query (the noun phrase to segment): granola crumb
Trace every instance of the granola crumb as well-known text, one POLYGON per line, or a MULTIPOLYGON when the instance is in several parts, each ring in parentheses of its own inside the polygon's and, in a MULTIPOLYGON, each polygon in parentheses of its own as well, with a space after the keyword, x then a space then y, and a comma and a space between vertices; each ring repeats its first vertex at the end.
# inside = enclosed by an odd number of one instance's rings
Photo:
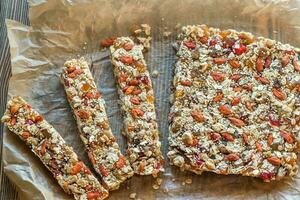
POLYGON ((160 186, 156 184, 154 184, 152 185, 153 189, 157 190, 158 189, 159 189, 160 186))
POLYGON ((175 27, 175 31, 176 30, 180 29, 181 25, 180 23, 177 23, 175 27))
POLYGON ((163 31, 163 35, 166 39, 167 38, 173 33, 170 31, 165 31, 164 33, 163 31))
POLYGON ((160 73, 156 70, 155 69, 152 73, 152 77, 155 78, 157 78, 159 74, 160 73))
POLYGON ((187 184, 192 184, 192 179, 188 178, 190 179, 186 179, 185 182, 187 184))
POLYGON ((137 194, 135 193, 131 193, 129 196, 130 199, 135 199, 137 194))
POLYGON ((174 178, 172 178, 172 182, 175 182, 177 180, 174 178))
POLYGON ((159 185, 161 185, 163 180, 161 178, 157 178, 156 181, 157 185, 161 186, 159 185))
POLYGON ((168 188, 164 188, 163 191, 164 193, 168 193, 169 191, 169 189, 168 188))
POLYGON ((181 183, 183 187, 184 185, 185 187, 186 183, 184 181, 181 183))

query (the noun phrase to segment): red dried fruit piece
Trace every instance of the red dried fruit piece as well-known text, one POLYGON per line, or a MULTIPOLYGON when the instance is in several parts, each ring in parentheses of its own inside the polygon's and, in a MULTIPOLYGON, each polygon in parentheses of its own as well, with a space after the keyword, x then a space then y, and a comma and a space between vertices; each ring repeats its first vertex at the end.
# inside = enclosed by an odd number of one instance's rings
POLYGON ((272 173, 264 172, 260 174, 260 178, 263 179, 264 182, 271 182, 269 181, 273 178, 274 174, 272 173))
POLYGON ((129 81, 128 84, 130 86, 136 86, 140 83, 139 82, 137 79, 133 79, 129 81))
POLYGON ((215 39, 211 39, 209 43, 210 46, 212 46, 216 45, 218 41, 215 39))
POLYGON ((271 125, 276 126, 280 126, 281 124, 280 120, 273 120, 271 115, 269 115, 269 121, 271 125))
POLYGON ((135 46, 131 43, 127 43, 125 44, 124 44, 123 48, 127 51, 129 51, 135 46))
POLYGON ((238 81, 241 77, 241 75, 237 74, 232 75, 229 79, 230 79, 234 81, 238 81))
POLYGON ((242 134, 242 135, 244 143, 247 145, 249 144, 249 142, 248 135, 245 133, 242 134))
POLYGON ((133 86, 127 86, 123 88, 123 93, 124 91, 125 95, 127 95, 131 94, 134 90, 135 87, 133 86))
POLYGON ((216 141, 221 137, 220 134, 216 133, 217 132, 213 132, 211 133, 210 134, 210 138, 212 141, 216 141))
POLYGON ((121 56, 119 59, 122 63, 130 65, 133 64, 133 60, 132 56, 121 56))
POLYGON ((221 93, 217 93, 217 95, 213 98, 213 102, 219 102, 223 99, 224 95, 224 94, 220 92, 221 93))
POLYGON ((234 60, 229 60, 229 64, 230 64, 232 68, 236 69, 240 68, 241 65, 238 61, 234 60))
POLYGON ((290 56, 288 55, 284 55, 281 59, 281 63, 283 67, 287 66, 289 64, 290 60, 290 56))
POLYGON ((257 76, 254 77, 254 78, 263 84, 270 84, 270 81, 267 79, 263 77, 257 76))
POLYGON ((69 73, 68 76, 70 78, 75 78, 76 76, 77 75, 73 72, 71 73, 69 73))
POLYGON ((144 75, 145 76, 140 76, 138 79, 144 84, 146 85, 149 84, 150 81, 149 80, 148 76, 144 75))
POLYGON ((10 122, 10 123, 13 127, 17 122, 17 118, 15 117, 11 117, 10 122))
POLYGON ((138 89, 134 89, 132 92, 133 95, 138 95, 143 92, 141 91, 143 90, 138 89))
POLYGON ((237 161, 239 158, 240 160, 240 158, 237 153, 230 153, 232 154, 225 155, 225 159, 229 161, 237 161))
POLYGON ((234 137, 230 134, 228 132, 224 132, 220 134, 222 135, 222 137, 226 139, 228 141, 234 141, 234 137))
POLYGON ((47 139, 44 139, 41 145, 41 150, 40 151, 41 155, 44 155, 46 153, 46 149, 48 141, 47 139))
POLYGON ((191 112, 191 115, 195 121, 200 122, 204 122, 205 121, 205 117, 200 113, 196 111, 192 111, 194 112, 191 112))
POLYGON ((231 123, 238 127, 240 127, 245 126, 245 122, 242 120, 238 118, 232 117, 227 118, 231 121, 231 123))
POLYGON ((222 106, 218 106, 220 107, 218 108, 221 113, 225 115, 230 115, 231 113, 230 109, 225 105, 220 105, 222 106))
POLYGON ((195 49, 196 47, 196 43, 192 41, 185 41, 184 44, 187 48, 191 49, 195 49))
POLYGON ((273 156, 274 157, 269 157, 267 158, 268 162, 269 162, 273 165, 278 166, 280 166, 281 162, 282 161, 278 158, 273 156))
POLYGON ((253 86, 250 84, 246 84, 242 86, 242 88, 248 91, 252 91, 253 86))
POLYGON ((72 175, 75 175, 80 172, 83 167, 83 163, 80 161, 78 162, 72 167, 71 172, 72 175))
POLYGON ((73 72, 75 75, 79 75, 83 73, 83 70, 81 69, 77 69, 73 72))
POLYGON ((97 99, 101 97, 101 93, 98 91, 97 90, 94 96, 95 99, 97 99))
POLYGON ((145 114, 144 113, 141 109, 135 108, 134 107, 131 111, 131 114, 133 118, 141 117, 145 114))
POLYGON ((261 143, 257 142, 255 142, 255 145, 258 152, 262 152, 263 151, 261 143))
POLYGON ((22 139, 25 140, 29 138, 30 137, 30 133, 27 131, 23 131, 21 135, 22 139))
POLYGON ((121 155, 119 158, 119 159, 116 164, 117 168, 122 168, 124 165, 125 167, 126 161, 125 157, 121 155))
POLYGON ((76 69, 76 67, 74 66, 68 66, 66 70, 68 73, 71 73, 75 71, 76 69))
POLYGON ((272 92, 274 96, 278 98, 278 99, 282 101, 286 99, 286 95, 280 90, 276 88, 272 88, 272 92))
POLYGON ((196 158, 195 164, 198 166, 200 166, 204 164, 204 161, 202 159, 198 158, 196 158))
POLYGON ((300 67, 296 58, 294 58, 293 61, 294 70, 298 72, 300 72, 300 67))
POLYGON ((87 195, 87 199, 90 200, 96 200, 97 198, 102 196, 102 192, 95 191, 93 192, 88 192, 87 195))
POLYGON ((253 107, 254 106, 252 102, 248 101, 246 101, 245 103, 246 105, 246 107, 249 111, 253 111, 254 110, 253 107))
POLYGON ((258 57, 256 60, 256 69, 258 73, 259 71, 259 73, 263 71, 264 69, 263 61, 262 58, 258 57))
POLYGON ((269 135, 267 141, 269 146, 270 144, 270 147, 273 143, 273 136, 271 134, 269 135))
POLYGON ((224 81, 225 77, 226 76, 222 73, 218 72, 212 72, 211 75, 213 79, 214 80, 220 82, 224 81))
POLYGON ((113 45, 113 44, 116 39, 117 38, 108 38, 101 40, 100 45, 103 47, 108 47, 112 45, 113 45))
POLYGON ((265 60, 264 67, 266 68, 270 68, 270 66, 272 62, 272 60, 270 56, 267 56, 265 60))
POLYGON ((223 64, 227 62, 227 58, 214 58, 213 61, 215 64, 219 65, 223 64))
POLYGON ((37 123, 43 121, 43 117, 41 115, 37 115, 36 117, 35 115, 34 122, 37 123))
POLYGON ((94 187, 92 185, 88 184, 84 187, 87 191, 88 191, 92 189, 94 187))
POLYGON ((133 103, 135 105, 139 105, 140 103, 140 102, 139 98, 133 97, 130 99, 131 103, 133 103))
POLYGON ((284 140, 290 144, 292 144, 294 142, 294 138, 291 133, 289 133, 285 131, 281 131, 280 134, 284 139, 284 140))
POLYGON ((236 97, 232 100, 231 105, 233 106, 238 105, 241 99, 240 95, 239 97, 236 97))
POLYGON ((93 166, 94 164, 95 166, 96 162, 95 158, 92 152, 90 151, 87 152, 87 153, 90 160, 93 166))
POLYGON ((78 110, 77 112, 77 116, 82 119, 88 119, 90 117, 90 113, 84 110, 78 110))
POLYGON ((240 55, 246 52, 247 51, 247 47, 242 43, 240 43, 240 47, 238 49, 234 49, 234 53, 237 55, 240 55))
POLYGON ((181 81, 180 84, 184 86, 189 86, 187 87, 192 86, 192 82, 188 81, 181 81))
POLYGON ((91 88, 89 84, 88 83, 84 83, 86 84, 83 84, 81 88, 82 90, 82 91, 86 92, 91 88))
POLYGON ((20 107, 19 105, 15 104, 16 105, 12 105, 10 108, 10 113, 14 115, 15 114, 17 113, 20 107))
POLYGON ((122 73, 121 75, 120 73, 119 79, 119 83, 121 83, 126 82, 127 78, 126 74, 122 73))
POLYGON ((200 43, 205 44, 208 42, 208 38, 205 36, 199 38, 200 43))
POLYGON ((103 165, 100 164, 99 166, 99 170, 101 174, 105 177, 106 177, 110 174, 108 172, 103 165))

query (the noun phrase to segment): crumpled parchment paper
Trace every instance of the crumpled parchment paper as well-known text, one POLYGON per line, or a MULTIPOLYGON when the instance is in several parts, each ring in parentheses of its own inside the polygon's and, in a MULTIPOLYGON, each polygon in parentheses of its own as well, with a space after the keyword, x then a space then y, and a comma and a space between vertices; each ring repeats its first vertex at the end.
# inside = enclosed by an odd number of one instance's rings
MULTIPOLYGON (((187 0, 183 1, 177 0, 129 0, 125 1, 109 0, 29 0, 31 28, 13 21, 7 20, 8 34, 11 47, 12 61, 12 76, 10 80, 9 95, 21 95, 53 125, 73 148, 84 162, 90 165, 83 150, 83 146, 66 100, 63 88, 59 81, 59 77, 63 63, 68 59, 80 56, 84 56, 91 64, 91 68, 100 91, 106 102, 106 107, 112 129, 123 151, 126 145, 126 139, 121 135, 122 121, 118 104, 116 88, 108 52, 98 50, 99 40, 111 36, 129 35, 130 27, 134 24, 149 23, 153 29, 153 38, 151 48, 146 57, 150 72, 159 70, 159 78, 153 79, 159 127, 161 132, 162 149, 165 156, 168 148, 168 129, 167 116, 169 109, 170 86, 172 78, 172 70, 175 60, 175 53, 172 47, 176 34, 175 26, 179 23, 183 25, 204 23, 210 26, 248 31, 260 36, 268 37, 300 47, 300 1, 262 0, 250 0, 246 1, 231 0, 187 0), (172 35, 168 38, 163 37, 163 31, 172 31, 172 35)), ((111 192, 110 199, 128 199, 130 193, 137 192, 137 197, 143 199, 300 199, 300 173, 293 179, 286 179, 280 182, 265 183, 257 179, 232 175, 224 176, 208 173, 198 176, 188 172, 180 172, 177 168, 169 166, 166 156, 166 171, 161 177, 163 181, 160 189, 155 190, 151 187, 155 180, 150 177, 136 176, 124 183, 119 190, 111 192), (188 178, 192 179, 192 184, 182 184, 188 178)), ((4 134, 4 152, 3 157, 5 172, 19 189, 21 199, 39 200, 44 199, 72 199, 65 194, 41 163, 14 134, 5 129, 4 134)))

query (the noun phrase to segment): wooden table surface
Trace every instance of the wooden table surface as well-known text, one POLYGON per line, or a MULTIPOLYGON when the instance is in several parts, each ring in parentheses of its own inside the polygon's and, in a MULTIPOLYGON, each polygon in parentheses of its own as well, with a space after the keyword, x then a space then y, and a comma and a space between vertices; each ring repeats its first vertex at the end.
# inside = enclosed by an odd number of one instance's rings
MULTIPOLYGON (((10 58, 9 45, 5 23, 5 19, 12 19, 20 22, 24 24, 29 25, 28 12, 28 5, 26 0, 0 0, 0 116, 4 115, 3 114, 7 99, 8 85, 9 79, 11 75, 11 63, 10 58)), ((0 200, 14 200, 21 199, 18 195, 17 189, 9 180, 6 176, 3 171, 3 161, 1 158, 0 169, 0 200)), ((0 129, 0 138, 1 142, 0 145, 0 155, 2 159, 3 130, 3 125, 1 122, 0 129)))

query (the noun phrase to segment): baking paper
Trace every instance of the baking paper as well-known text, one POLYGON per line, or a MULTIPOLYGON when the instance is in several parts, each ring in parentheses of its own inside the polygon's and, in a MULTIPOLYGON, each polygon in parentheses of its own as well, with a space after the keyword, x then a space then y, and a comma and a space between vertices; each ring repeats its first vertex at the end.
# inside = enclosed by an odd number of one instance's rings
MULTIPOLYGON (((12 72, 9 88, 9 95, 21 95, 59 131, 68 144, 72 146, 81 159, 87 164, 91 166, 87 158, 61 84, 59 78, 63 63, 70 58, 85 57, 91 65, 91 69, 99 89, 106 102, 106 108, 112 129, 123 152, 126 147, 126 139, 121 134, 122 122, 113 73, 108 51, 99 51, 99 41, 109 36, 126 36, 130 34, 130 28, 135 24, 148 23, 152 28, 152 38, 151 49, 145 56, 149 67, 150 73, 157 69, 160 75, 156 78, 152 78, 156 102, 155 102, 162 144, 162 148, 166 161, 164 174, 159 177, 163 179, 160 189, 154 190, 151 186, 156 182, 151 176, 136 176, 125 182, 119 190, 111 192, 109 199, 128 199, 131 193, 137 193, 137 198, 146 199, 285 199, 300 199, 300 173, 293 179, 286 179, 279 182, 265 183, 258 179, 231 175, 223 176, 207 172, 200 175, 195 175, 189 172, 180 172, 178 168, 169 166, 166 155, 168 148, 168 119, 170 89, 172 78, 172 71, 175 60, 175 53, 172 46, 180 25, 195 24, 203 24, 224 29, 228 28, 247 31, 251 32, 258 36, 268 37, 300 48, 300 1, 288 1, 250 0, 246 1, 230 0, 167 0, 163 1, 153 0, 104 0, 28 0, 30 6, 29 13, 31 28, 11 20, 6 21, 11 48, 12 72), (167 38, 162 35, 167 31, 171 31, 172 35, 167 38), (192 184, 184 183, 186 179, 192 179, 192 184)), ((65 199, 73 199, 65 194, 41 163, 14 134, 5 129, 4 134, 3 160, 5 173, 18 188, 22 200, 65 199)))

